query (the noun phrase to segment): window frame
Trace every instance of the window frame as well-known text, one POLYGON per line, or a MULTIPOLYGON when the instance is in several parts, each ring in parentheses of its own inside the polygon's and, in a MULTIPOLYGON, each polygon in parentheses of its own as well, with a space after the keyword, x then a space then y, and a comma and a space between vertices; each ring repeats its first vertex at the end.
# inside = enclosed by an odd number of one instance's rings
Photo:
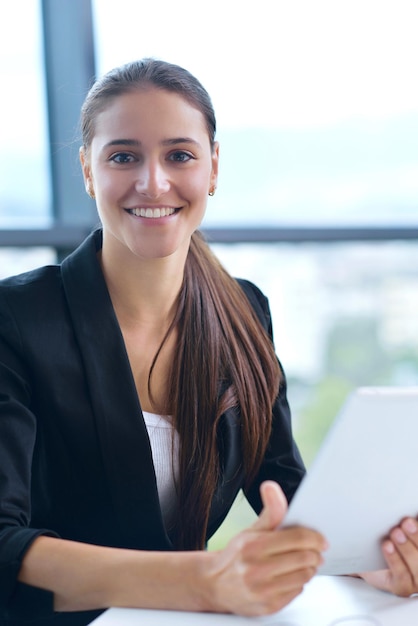
MULTIPOLYGON (((80 107, 96 73, 92 0, 41 0, 44 53, 44 67, 46 80, 52 198, 52 222, 50 227, 38 229, 0 229, 0 247, 23 247, 46 246, 55 248, 59 259, 72 251, 98 223, 94 204, 85 192, 79 178, 82 174, 77 166, 77 155, 78 145, 75 134, 78 124, 80 107)), ((214 243, 313 242, 374 241, 413 240, 418 239, 418 226, 387 226, 311 227, 211 227, 202 229, 209 241, 214 243)))

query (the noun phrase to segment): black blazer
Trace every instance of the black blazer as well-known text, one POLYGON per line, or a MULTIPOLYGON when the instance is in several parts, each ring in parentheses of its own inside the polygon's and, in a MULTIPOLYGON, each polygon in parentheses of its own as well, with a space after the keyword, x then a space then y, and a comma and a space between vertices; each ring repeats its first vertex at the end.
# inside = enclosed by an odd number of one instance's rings
MULTIPOLYGON (((135 549, 173 550, 162 521, 149 441, 123 340, 96 254, 102 242, 100 229, 91 234, 80 247, 60 265, 44 267, 0 282, 0 625, 23 624, 23 619, 39 619, 33 624, 86 624, 98 614, 93 612, 52 616, 53 594, 16 582, 22 558, 33 540, 42 533, 84 542, 135 549)), ((257 478, 246 495, 256 512, 260 511, 259 485, 266 477, 278 481, 290 500, 304 473, 304 467, 292 436, 289 410, 284 382, 274 407, 274 425, 269 447, 257 478)), ((244 481, 236 412, 230 409, 221 419, 222 475, 212 503, 208 532, 208 539, 221 524, 244 481)), ((245 281, 239 281, 262 324, 271 334, 271 323, 267 300, 255 286, 245 281)))

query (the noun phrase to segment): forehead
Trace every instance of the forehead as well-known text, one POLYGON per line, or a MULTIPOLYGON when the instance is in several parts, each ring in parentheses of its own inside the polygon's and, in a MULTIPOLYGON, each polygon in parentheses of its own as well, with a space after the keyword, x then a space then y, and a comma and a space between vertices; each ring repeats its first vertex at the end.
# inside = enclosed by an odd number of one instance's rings
POLYGON ((94 138, 134 138, 144 142, 146 138, 159 138, 164 139, 182 136, 199 136, 201 142, 204 135, 209 140, 205 119, 201 111, 179 94, 156 88, 146 88, 125 93, 111 99, 105 108, 97 115, 94 125, 94 138))

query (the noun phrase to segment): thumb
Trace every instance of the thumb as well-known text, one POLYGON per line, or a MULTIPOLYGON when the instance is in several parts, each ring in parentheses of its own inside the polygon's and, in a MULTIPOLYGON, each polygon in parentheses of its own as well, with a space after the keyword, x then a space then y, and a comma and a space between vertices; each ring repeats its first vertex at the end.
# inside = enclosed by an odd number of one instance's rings
POLYGON ((263 508, 258 518, 251 528, 259 530, 272 530, 280 525, 287 511, 287 500, 279 484, 273 481, 264 481, 260 487, 260 493, 263 505, 263 508))

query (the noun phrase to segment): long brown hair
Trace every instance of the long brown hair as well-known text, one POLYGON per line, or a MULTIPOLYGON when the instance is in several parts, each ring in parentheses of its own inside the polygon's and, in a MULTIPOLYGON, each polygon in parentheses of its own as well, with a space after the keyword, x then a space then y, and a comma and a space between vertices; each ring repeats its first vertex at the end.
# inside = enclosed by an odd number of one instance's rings
POLYGON ((185 270, 184 283, 180 297, 177 317, 178 343, 169 393, 170 406, 175 407, 176 425, 181 440, 179 510, 181 515, 176 537, 178 545, 183 548, 203 547, 204 543, 211 501, 218 477, 219 463, 217 444, 217 428, 221 416, 227 408, 235 407, 239 410, 242 441, 242 456, 247 485, 251 483, 263 457, 271 430, 272 405, 279 389, 280 371, 271 342, 254 313, 240 286, 223 268, 204 241, 200 233, 196 232, 193 236, 185 270))
MULTIPOLYGON (((177 312, 169 331, 177 329, 177 344, 171 369, 166 403, 170 410, 181 441, 179 463, 177 520, 172 535, 176 547, 182 549, 195 549, 204 547, 211 503, 220 473, 217 439, 219 420, 226 409, 236 407, 240 421, 242 444, 242 462, 247 485, 251 483, 261 463, 271 431, 272 406, 278 392, 281 374, 271 341, 255 314, 238 282, 229 275, 212 252, 200 232, 194 232, 185 266, 182 288, 178 299, 177 312)), ((179 66, 153 59, 145 59, 114 69, 94 84, 83 105, 81 123, 84 146, 87 152, 94 135, 94 124, 97 114, 105 109, 110 100, 124 93, 149 85, 177 93, 202 112, 205 120, 212 149, 215 141, 216 121, 210 97, 196 78, 179 66)), ((151 393, 151 378, 158 350, 149 374, 149 388, 151 393)))

